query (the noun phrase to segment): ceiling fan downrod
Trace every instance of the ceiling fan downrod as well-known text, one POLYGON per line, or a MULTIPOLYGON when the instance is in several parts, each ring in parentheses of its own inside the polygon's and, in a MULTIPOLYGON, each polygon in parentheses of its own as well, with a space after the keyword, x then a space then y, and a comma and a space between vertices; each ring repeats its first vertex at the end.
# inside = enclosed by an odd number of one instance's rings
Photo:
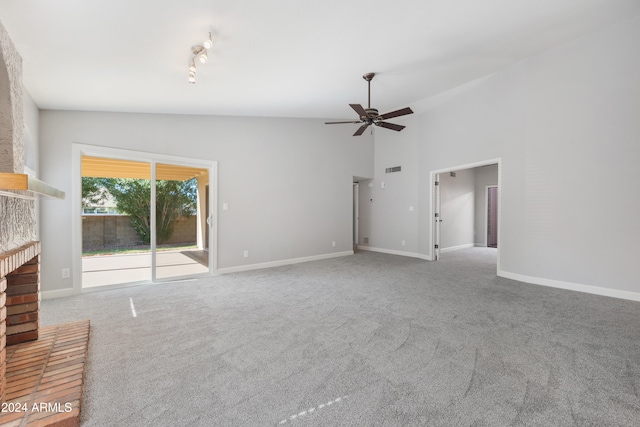
POLYGON ((363 74, 363 79, 365 79, 368 83, 368 109, 371 109, 371 88, 370 83, 373 78, 375 75, 375 73, 368 73, 364 75, 363 74))

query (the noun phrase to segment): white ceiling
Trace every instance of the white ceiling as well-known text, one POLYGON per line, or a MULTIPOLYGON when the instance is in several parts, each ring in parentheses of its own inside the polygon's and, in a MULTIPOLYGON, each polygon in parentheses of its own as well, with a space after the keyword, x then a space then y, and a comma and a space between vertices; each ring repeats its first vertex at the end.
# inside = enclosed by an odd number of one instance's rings
POLYGON ((361 78, 364 73, 377 72, 372 84, 372 106, 383 112, 402 107, 489 74, 536 53, 611 24, 640 15, 640 0, 401 0, 395 1, 301 0, 1 0, 0 18, 23 58, 24 85, 41 109, 57 109, 231 115, 340 118, 351 119, 354 114, 347 103, 367 103, 366 82, 361 78), (187 84, 187 67, 192 45, 201 43, 211 30, 216 41, 209 53, 209 63, 198 66, 196 85, 187 84))

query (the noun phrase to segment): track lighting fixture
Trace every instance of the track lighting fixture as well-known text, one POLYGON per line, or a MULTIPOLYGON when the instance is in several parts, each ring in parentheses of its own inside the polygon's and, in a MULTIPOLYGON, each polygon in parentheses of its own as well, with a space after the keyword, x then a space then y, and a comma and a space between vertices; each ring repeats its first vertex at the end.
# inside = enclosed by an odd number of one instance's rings
POLYGON ((196 60, 203 64, 208 61, 208 55, 207 51, 212 47, 213 41, 211 33, 209 32, 208 38, 204 41, 202 45, 196 45, 191 48, 192 52, 192 56, 189 60, 189 75, 188 80, 190 84, 195 84, 196 60))

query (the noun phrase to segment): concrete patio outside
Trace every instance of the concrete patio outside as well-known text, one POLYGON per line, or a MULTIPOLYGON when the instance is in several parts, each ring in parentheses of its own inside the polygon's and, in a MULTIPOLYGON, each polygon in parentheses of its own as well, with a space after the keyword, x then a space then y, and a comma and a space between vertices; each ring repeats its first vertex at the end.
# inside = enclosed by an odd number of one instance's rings
MULTIPOLYGON (((82 260, 82 287, 86 288, 151 280, 151 252, 138 253, 84 256, 82 260)), ((157 272, 156 277, 160 279, 208 273, 208 252, 200 249, 181 249, 183 250, 160 251, 156 253, 157 272)))

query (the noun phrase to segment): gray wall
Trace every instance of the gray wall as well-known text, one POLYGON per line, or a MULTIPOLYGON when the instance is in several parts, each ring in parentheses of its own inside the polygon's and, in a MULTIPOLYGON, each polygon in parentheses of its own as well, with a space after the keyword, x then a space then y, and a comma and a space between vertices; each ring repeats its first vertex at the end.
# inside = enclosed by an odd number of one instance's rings
MULTIPOLYGON (((41 178, 70 194, 72 177, 71 173, 72 143, 78 143, 218 161, 219 170, 218 191, 218 268, 224 268, 342 252, 352 250, 352 176, 372 177, 373 145, 371 135, 354 138, 348 128, 338 126, 325 126, 322 120, 269 118, 167 115, 55 111, 43 110, 41 114, 40 128, 41 150, 40 162, 41 178), (228 203, 229 211, 222 211, 222 203, 228 203), (242 257, 245 249, 249 250, 249 258, 242 257)), ((60 279, 60 269, 72 266, 71 217, 71 204, 69 196, 65 201, 43 200, 41 216, 43 291, 72 288, 72 281, 60 279)))
MULTIPOLYGON (((369 242, 366 246, 373 248, 391 249, 399 252, 416 253, 418 246, 417 224, 418 184, 419 165, 416 127, 409 127, 398 133, 381 128, 375 129, 375 154, 374 167, 375 179, 363 182, 360 188, 360 244, 364 244, 363 237, 369 237, 369 242), (384 169, 401 165, 401 172, 386 174, 384 169), (405 245, 401 245, 404 239, 405 245)), ((407 121, 404 117, 393 119, 394 123, 402 124, 407 121)))
MULTIPOLYGON (((373 156, 371 135, 353 139, 343 127, 324 127, 320 120, 183 116, 46 111, 41 113, 41 178, 69 192, 71 184, 70 162, 72 142, 211 159, 220 161, 220 202, 228 202, 231 210, 219 213, 220 267, 286 259, 349 249, 351 237, 351 176, 372 177, 370 189, 363 180, 360 193, 360 237, 369 237, 371 247, 431 257, 430 172, 497 158, 502 158, 500 274, 640 293, 640 246, 640 190, 640 168, 636 167, 640 154, 640 96, 637 77, 640 73, 640 16, 542 53, 487 77, 412 105, 417 114, 393 120, 409 127, 399 133, 376 128, 373 156), (402 173, 386 175, 383 168, 401 165, 402 173), (252 257, 243 260, 242 249, 249 249, 252 257), (337 248, 330 248, 331 240, 337 240, 337 248)), ((59 269, 71 264, 70 202, 42 201, 43 272, 50 280, 42 285, 45 290, 67 288, 72 285, 59 280, 59 269)))
POLYGON ((475 173, 473 169, 455 171, 455 178, 448 173, 440 173, 440 185, 441 219, 440 246, 442 251, 449 249, 454 249, 464 246, 472 246, 474 242, 475 194, 475 173))
POLYGON ((525 60, 509 68, 436 97, 414 103, 417 113, 402 120, 409 132, 376 132, 375 182, 383 179, 382 164, 408 164, 416 180, 407 177, 393 197, 397 201, 418 200, 413 219, 400 203, 363 203, 360 212, 362 235, 369 235, 376 246, 391 250, 403 250, 398 241, 405 235, 417 236, 415 253, 431 257, 430 172, 497 158, 502 158, 500 274, 559 283, 577 284, 622 291, 640 292, 640 220, 640 169, 637 164, 640 157, 640 98, 638 78, 640 74, 640 16, 525 60))

